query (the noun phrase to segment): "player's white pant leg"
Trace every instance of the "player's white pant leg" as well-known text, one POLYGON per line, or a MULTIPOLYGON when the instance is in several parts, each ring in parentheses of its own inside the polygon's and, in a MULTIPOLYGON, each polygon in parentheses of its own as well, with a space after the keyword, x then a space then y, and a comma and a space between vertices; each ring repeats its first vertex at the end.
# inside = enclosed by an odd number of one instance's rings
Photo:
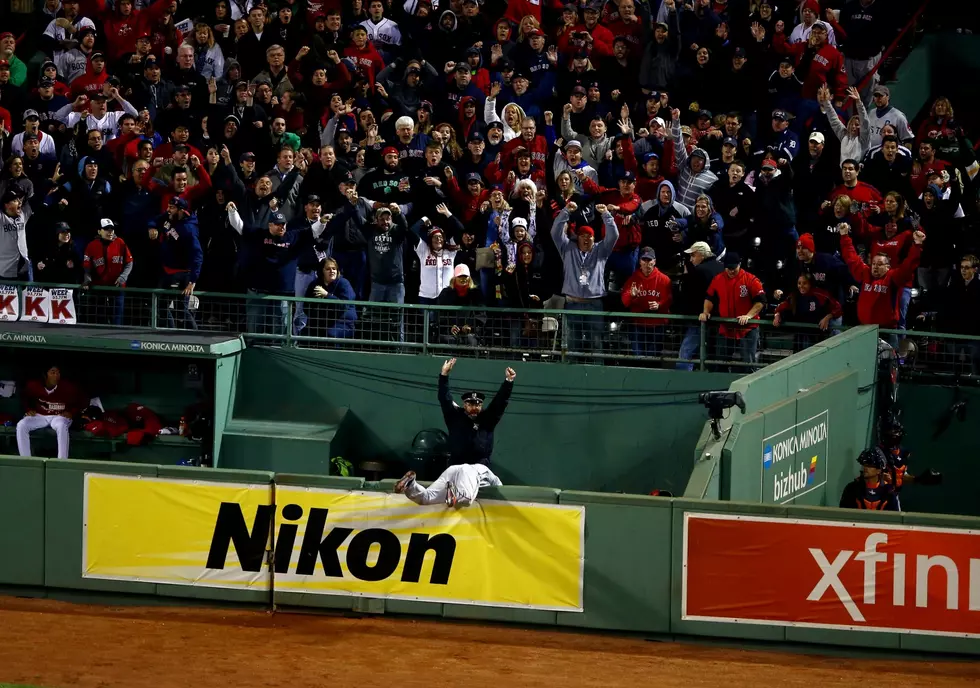
POLYGON ((51 418, 49 425, 56 431, 58 458, 63 459, 68 458, 69 452, 69 429, 72 423, 72 419, 61 416, 55 416, 51 418))
POLYGON ((20 456, 27 457, 32 455, 31 450, 30 433, 35 430, 40 429, 49 425, 49 417, 41 415, 35 415, 33 416, 25 416, 17 423, 16 430, 17 443, 20 456))
POLYGON ((480 476, 480 487, 495 486, 503 485, 501 481, 487 466, 480 465, 479 468, 481 469, 480 476))
POLYGON ((406 489, 404 493, 410 500, 420 505, 424 505, 445 503, 448 489, 448 484, 456 474, 460 466, 450 466, 431 484, 429 488, 424 488, 419 485, 417 481, 413 481, 406 489))

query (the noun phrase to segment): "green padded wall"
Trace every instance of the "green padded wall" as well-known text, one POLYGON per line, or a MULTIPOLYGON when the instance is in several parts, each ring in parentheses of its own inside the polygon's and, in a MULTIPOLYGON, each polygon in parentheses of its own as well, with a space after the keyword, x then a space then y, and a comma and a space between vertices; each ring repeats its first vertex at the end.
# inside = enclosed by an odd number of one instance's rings
POLYGON ((557 614, 557 625, 666 634, 670 631, 671 557, 672 525, 671 500, 657 497, 565 491, 558 497, 561 504, 586 506, 586 525, 584 582, 585 586, 584 613, 561 612, 557 614))
POLYGON ((45 460, 41 459, 0 456, 0 533, 0 584, 32 586, 40 587, 44 585, 45 460))
MULTIPOLYGON (((495 432, 494 470, 506 484, 548 484, 562 489, 646 493, 656 487, 682 493, 693 466, 693 451, 704 422, 704 409, 695 401, 699 391, 726 389, 735 376, 729 374, 517 362, 518 377, 509 409, 495 432), (655 441, 647 430, 657 427, 655 441)), ((307 350, 247 349, 243 354, 235 417, 267 418, 270 413, 293 413, 295 420, 329 422, 346 406, 359 423, 351 446, 361 459, 378 457, 399 462, 419 429, 445 427, 436 397, 436 383, 443 358, 307 350), (267 389, 291 389, 277 400, 276 409, 269 408, 267 389)), ((453 374, 450 386, 455 394, 472 387, 494 394, 501 384, 506 362, 461 359, 453 374)), ((276 470, 274 459, 268 468, 276 470)))

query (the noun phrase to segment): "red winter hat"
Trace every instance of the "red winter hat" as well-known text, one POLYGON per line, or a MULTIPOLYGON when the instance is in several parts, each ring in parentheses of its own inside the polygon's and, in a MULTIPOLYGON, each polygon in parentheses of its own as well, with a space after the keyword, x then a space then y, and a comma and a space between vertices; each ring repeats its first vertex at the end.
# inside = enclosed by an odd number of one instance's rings
POLYGON ((815 243, 812 234, 806 233, 800 236, 797 244, 797 248, 805 249, 811 252, 815 252, 815 243))
POLYGON ((391 153, 398 155, 399 153, 397 149, 393 146, 388 146, 383 149, 382 153, 382 157, 386 156, 391 153))
POLYGON ((802 5, 801 9, 810 9, 819 19, 820 13, 820 5, 818 0, 805 0, 802 5))

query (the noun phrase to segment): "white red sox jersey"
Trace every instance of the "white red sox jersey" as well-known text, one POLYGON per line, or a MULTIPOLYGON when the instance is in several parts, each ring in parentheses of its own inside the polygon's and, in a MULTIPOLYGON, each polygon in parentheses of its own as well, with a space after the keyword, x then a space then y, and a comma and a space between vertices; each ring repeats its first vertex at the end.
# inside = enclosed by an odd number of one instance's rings
MULTIPOLYGON (((102 132, 103 141, 107 142, 117 136, 119 128, 118 124, 121 117, 126 113, 138 117, 138 113, 133 106, 120 98, 119 103, 123 107, 123 111, 106 112, 101 118, 97 118, 90 114, 86 118, 87 131, 96 129, 102 132)), ((73 128, 82 118, 82 113, 70 112, 65 120, 66 124, 69 129, 73 128)))
POLYGON ((453 277, 455 258, 458 251, 442 249, 438 254, 433 252, 425 241, 420 241, 416 248, 416 252, 420 260, 421 267, 420 272, 420 285, 419 296, 426 298, 437 298, 443 289, 450 285, 453 277))
MULTIPOLYGON (((43 34, 53 38, 58 41, 62 41, 66 40, 67 34, 66 30, 56 25, 56 20, 51 20, 43 34)), ((90 28, 94 30, 96 28, 92 20, 85 17, 76 17, 73 25, 77 31, 83 28, 90 28)))
POLYGON ((359 24, 366 29, 369 39, 376 48, 380 49, 386 46, 401 46, 402 42, 402 35, 397 23, 387 18, 382 18, 376 25, 370 18, 359 24))
POLYGON ((54 59, 58 72, 63 78, 65 83, 69 84, 77 78, 86 72, 88 61, 88 55, 77 48, 67 51, 56 51, 54 55, 54 59))

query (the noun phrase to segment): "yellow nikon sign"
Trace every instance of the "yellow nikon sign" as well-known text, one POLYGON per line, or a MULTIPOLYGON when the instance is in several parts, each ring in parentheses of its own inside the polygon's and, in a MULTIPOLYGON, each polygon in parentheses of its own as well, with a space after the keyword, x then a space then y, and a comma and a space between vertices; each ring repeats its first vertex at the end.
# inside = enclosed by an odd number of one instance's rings
POLYGON ((563 611, 582 611, 585 507, 487 501, 454 511, 441 506, 419 507, 400 495, 277 485, 273 505, 271 486, 86 474, 83 576, 92 578, 250 589, 270 589, 274 577, 276 590, 302 593, 346 595, 563 611))

